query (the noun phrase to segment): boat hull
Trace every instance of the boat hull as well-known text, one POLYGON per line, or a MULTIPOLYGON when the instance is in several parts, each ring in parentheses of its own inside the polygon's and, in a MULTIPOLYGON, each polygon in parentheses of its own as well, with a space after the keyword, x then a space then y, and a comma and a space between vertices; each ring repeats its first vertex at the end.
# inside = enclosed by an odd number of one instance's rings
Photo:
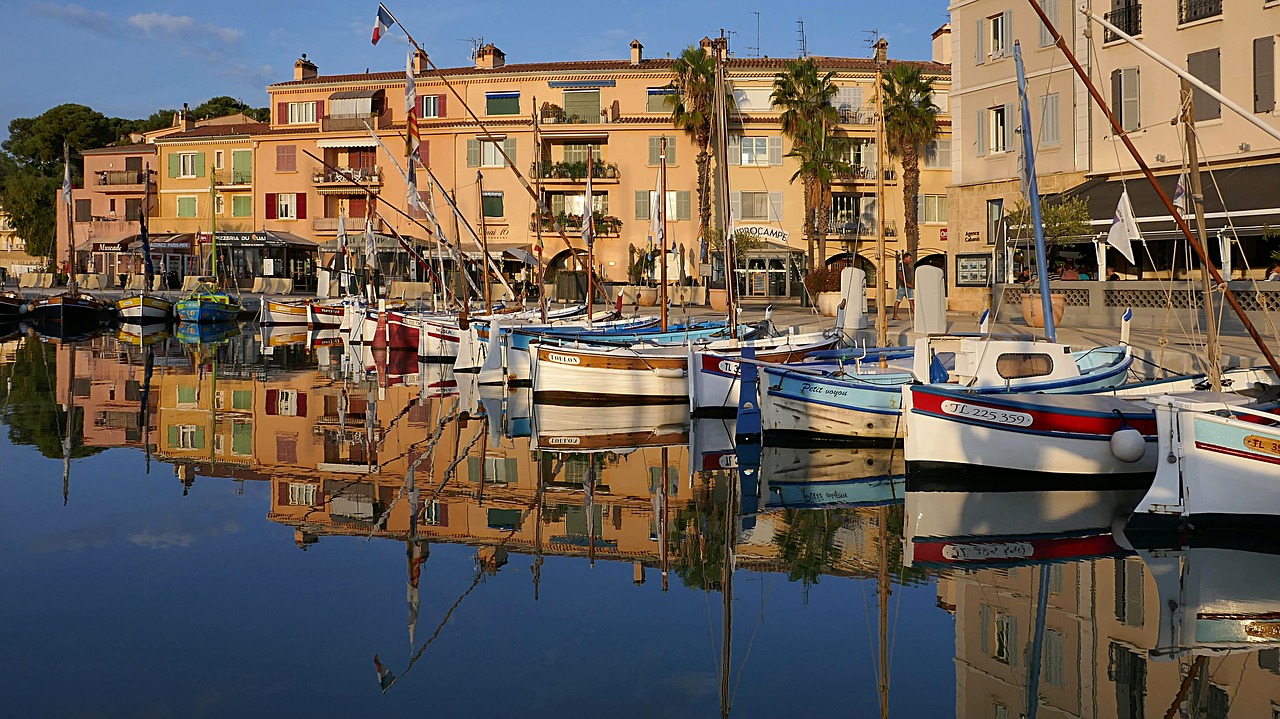
POLYGON ((68 327, 84 327, 97 325, 105 308, 102 302, 95 298, 87 295, 75 295, 64 293, 36 299, 31 306, 30 313, 37 322, 62 325, 68 327))
POLYGON ((259 319, 259 323, 263 325, 297 325, 304 326, 308 324, 309 314, 308 304, 304 302, 283 302, 272 300, 266 300, 262 306, 259 319))
POLYGON ((900 409, 902 400, 901 386, 910 381, 910 374, 899 373, 882 375, 878 380, 849 381, 797 371, 783 367, 767 367, 763 368, 763 382, 759 399, 763 434, 771 438, 800 437, 847 441, 894 439, 901 431, 900 409))
POLYGON ((120 321, 132 324, 137 324, 167 322, 172 320, 173 302, 164 298, 148 295, 140 295, 122 298, 114 304, 120 321))
POLYGON ((237 304, 217 301, 189 299, 178 302, 175 306, 175 314, 180 321, 202 324, 211 324, 233 322, 238 318, 241 307, 237 304))
MULTIPOLYGON (((691 348, 689 362, 690 372, 688 391, 691 412, 696 416, 736 416, 740 400, 740 384, 741 364, 738 356, 709 352, 691 348)), ((813 353, 828 349, 836 343, 821 333, 804 334, 790 337, 793 344, 812 348, 789 354, 781 363, 794 363, 805 359, 813 353)))

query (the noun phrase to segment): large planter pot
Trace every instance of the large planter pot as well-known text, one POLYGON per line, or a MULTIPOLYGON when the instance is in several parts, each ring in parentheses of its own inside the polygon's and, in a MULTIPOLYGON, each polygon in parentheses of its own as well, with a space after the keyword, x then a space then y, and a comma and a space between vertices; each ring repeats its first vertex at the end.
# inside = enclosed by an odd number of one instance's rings
POLYGON ((841 299, 841 294, 838 292, 822 292, 817 294, 817 307, 822 315, 828 317, 836 317, 841 299))
POLYGON ((719 312, 727 311, 728 307, 727 293, 727 289, 717 289, 713 288, 708 290, 709 303, 712 310, 719 312))
MULTIPOLYGON (((1037 293, 1027 293, 1022 295, 1022 315, 1028 326, 1040 328, 1044 327, 1044 321, 1041 295, 1037 293)), ((1055 326, 1059 325, 1065 310, 1065 295, 1058 293, 1050 293, 1051 304, 1055 326)))
POLYGON ((658 305, 658 297, 659 293, 657 288, 644 287, 637 290, 637 303, 641 306, 651 307, 658 305))

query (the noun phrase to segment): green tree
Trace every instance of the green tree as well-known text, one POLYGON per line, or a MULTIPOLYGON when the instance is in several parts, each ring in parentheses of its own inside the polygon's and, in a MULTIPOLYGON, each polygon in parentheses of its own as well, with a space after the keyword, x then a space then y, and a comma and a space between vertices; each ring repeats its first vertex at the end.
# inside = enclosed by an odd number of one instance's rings
POLYGON ((907 251, 916 257, 919 237, 918 220, 918 200, 920 184, 919 159, 925 147, 934 141, 937 134, 937 116, 940 110, 933 102, 933 82, 931 78, 924 77, 918 68, 907 64, 895 64, 884 76, 882 85, 886 148, 890 156, 900 158, 903 168, 904 229, 907 251))
POLYGON ((0 189, 0 204, 10 216, 11 222, 18 236, 27 241, 27 254, 38 257, 48 257, 54 248, 57 218, 56 199, 61 182, 57 178, 21 170, 8 175, 0 189))
POLYGON ((240 100, 227 96, 216 96, 199 105, 191 111, 191 116, 197 120, 216 118, 243 112, 250 117, 258 121, 265 121, 270 118, 267 108, 254 108, 240 100))
POLYGON ((784 70, 775 77, 772 103, 782 109, 780 120, 783 134, 792 140, 792 149, 787 156, 797 159, 798 168, 789 181, 801 180, 805 202, 804 232, 808 242, 810 267, 821 268, 826 261, 826 238, 832 194, 830 186, 837 174, 853 172, 847 158, 851 139, 837 134, 840 115, 832 103, 839 89, 834 82, 835 71, 822 73, 813 58, 787 60, 784 70))
POLYGON ((711 156, 708 150, 712 134, 713 107, 715 95, 715 57, 695 44, 685 49, 673 64, 674 79, 672 83, 675 93, 667 97, 667 103, 671 107, 673 124, 692 138, 699 149, 696 157, 699 230, 703 237, 707 237, 711 216, 710 164, 711 156))
MULTIPOLYGON (((14 362, 0 370, 0 407, 0 419, 9 426, 8 435, 13 444, 34 446, 46 457, 58 459, 63 458, 62 435, 66 427, 66 413, 55 397, 58 384, 56 348, 33 338, 26 339, 15 354, 14 362)), ((99 452, 101 448, 88 448, 83 445, 84 409, 77 406, 73 424, 71 457, 77 458, 90 456, 99 452)))
POLYGON ((102 114, 84 105, 64 104, 51 108, 36 118, 16 118, 9 123, 9 137, 0 146, 16 160, 22 168, 47 176, 61 175, 64 143, 68 143, 75 152, 107 146, 117 139, 113 122, 102 114))

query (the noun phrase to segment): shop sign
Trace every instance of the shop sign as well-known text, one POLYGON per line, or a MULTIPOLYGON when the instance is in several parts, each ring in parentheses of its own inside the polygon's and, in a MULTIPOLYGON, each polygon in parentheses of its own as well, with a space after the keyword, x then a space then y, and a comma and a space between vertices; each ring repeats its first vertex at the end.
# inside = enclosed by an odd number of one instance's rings
POLYGON ((736 228, 736 232, 741 232, 765 240, 772 240, 784 244, 788 244, 789 233, 779 228, 772 227, 761 225, 744 225, 736 228))

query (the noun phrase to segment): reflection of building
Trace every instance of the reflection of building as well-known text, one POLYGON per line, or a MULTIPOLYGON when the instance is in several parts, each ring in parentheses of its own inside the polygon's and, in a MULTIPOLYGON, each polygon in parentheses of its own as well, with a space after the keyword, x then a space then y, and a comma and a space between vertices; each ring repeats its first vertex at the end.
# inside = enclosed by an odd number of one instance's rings
MULTIPOLYGON (((123 347, 110 338, 99 338, 89 343, 77 345, 75 355, 74 381, 71 388, 77 408, 83 411, 85 419, 83 445, 93 447, 142 447, 148 439, 153 448, 157 445, 156 422, 161 378, 169 371, 162 357, 153 362, 152 390, 147 401, 148 426, 144 426, 142 401, 146 378, 145 350, 123 347)), ((62 372, 69 371, 70 345, 59 345, 57 349, 58 376, 65 377, 62 372)), ((66 386, 60 382, 56 388, 59 404, 66 404, 66 386)))
MULTIPOLYGON (((1133 719, 1165 716, 1187 674, 1189 662, 1150 658, 1147 651, 1155 647, 1163 608, 1154 581, 1140 558, 1122 557, 1068 563, 979 570, 955 574, 939 585, 940 605, 955 604, 957 717, 1016 717, 1026 712, 1028 672, 1035 630, 1035 608, 1041 571, 1049 573, 1050 590, 1039 682, 1040 717, 1123 717, 1133 719)), ((1188 695, 1195 708, 1178 716, 1221 717, 1233 716, 1272 717, 1280 708, 1280 672, 1275 649, 1210 657, 1188 695)))

